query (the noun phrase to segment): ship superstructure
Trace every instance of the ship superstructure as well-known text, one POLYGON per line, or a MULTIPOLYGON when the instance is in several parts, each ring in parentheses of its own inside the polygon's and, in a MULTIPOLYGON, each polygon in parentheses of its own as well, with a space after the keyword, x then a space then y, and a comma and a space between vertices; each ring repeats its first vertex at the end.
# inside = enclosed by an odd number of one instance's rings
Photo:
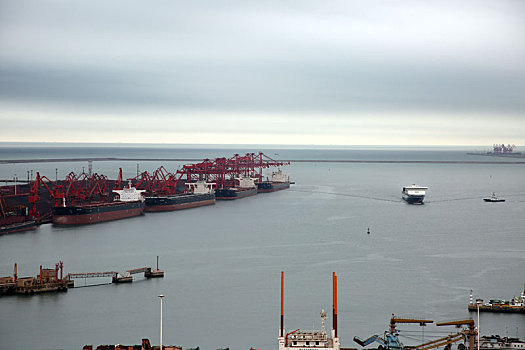
POLYGON ((142 194, 146 190, 138 190, 134 187, 133 186, 131 180, 129 180, 128 184, 129 185, 121 190, 113 190, 112 192, 117 194, 119 198, 115 198, 115 201, 126 202, 133 202, 140 201, 144 202, 144 198, 142 194))
POLYGON ((279 350, 295 349, 297 350, 307 348, 313 350, 340 350, 340 344, 337 332, 337 277, 334 271, 333 276, 333 296, 332 319, 332 328, 329 334, 325 331, 325 322, 327 318, 326 312, 322 309, 321 313, 322 325, 321 330, 303 330, 297 329, 287 333, 284 326, 284 272, 281 272, 281 311, 279 337, 278 338, 279 350))

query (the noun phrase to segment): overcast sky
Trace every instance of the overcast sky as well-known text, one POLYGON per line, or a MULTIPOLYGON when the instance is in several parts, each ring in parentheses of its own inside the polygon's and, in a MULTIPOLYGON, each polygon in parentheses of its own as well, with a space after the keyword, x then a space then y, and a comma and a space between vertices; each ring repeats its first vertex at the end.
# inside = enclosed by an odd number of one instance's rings
POLYGON ((490 145, 497 142, 525 145, 525 1, 443 1, 282 1, 152 1, 0 0, 0 141, 204 143, 379 145, 490 145))

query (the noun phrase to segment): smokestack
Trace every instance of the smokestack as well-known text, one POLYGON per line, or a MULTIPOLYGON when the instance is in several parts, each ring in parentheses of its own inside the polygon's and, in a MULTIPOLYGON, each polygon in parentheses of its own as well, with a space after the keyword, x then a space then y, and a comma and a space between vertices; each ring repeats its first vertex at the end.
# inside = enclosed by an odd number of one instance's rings
POLYGON ((281 304, 280 323, 280 337, 284 337, 284 271, 281 271, 281 304))
POLYGON ((14 266, 14 281, 16 284, 17 280, 17 263, 15 263, 14 266))
POLYGON ((159 270, 159 256, 157 256, 157 270, 159 270))
POLYGON ((64 280, 63 279, 63 263, 64 262, 60 261, 60 281, 64 280))
POLYGON ((337 277, 334 271, 333 273, 333 323, 334 337, 337 337, 337 327, 338 329, 337 322, 337 277))
POLYGON ((42 277, 43 272, 42 265, 40 265, 40 284, 43 285, 43 275, 42 277))

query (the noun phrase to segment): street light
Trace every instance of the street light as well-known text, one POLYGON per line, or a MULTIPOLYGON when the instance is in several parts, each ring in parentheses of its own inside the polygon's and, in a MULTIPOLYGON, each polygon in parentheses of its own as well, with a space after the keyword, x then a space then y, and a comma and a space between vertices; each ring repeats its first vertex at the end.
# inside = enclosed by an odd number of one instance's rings
POLYGON ((159 299, 160 297, 160 350, 162 350, 163 346, 162 329, 163 310, 163 298, 166 297, 162 294, 158 295, 159 299))
POLYGON ((480 348, 480 333, 479 316, 479 309, 481 304, 481 300, 477 299, 479 300, 476 300, 477 310, 477 350, 481 349, 480 348))

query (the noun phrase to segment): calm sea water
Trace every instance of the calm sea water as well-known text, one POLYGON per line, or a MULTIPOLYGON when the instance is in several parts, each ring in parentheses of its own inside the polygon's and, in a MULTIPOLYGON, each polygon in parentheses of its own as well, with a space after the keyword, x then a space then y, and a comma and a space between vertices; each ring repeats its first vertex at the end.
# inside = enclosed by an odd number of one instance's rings
MULTIPOLYGON (((105 285, 77 288, 61 294, 0 297, 0 349, 81 349, 84 344, 138 344, 145 336, 158 345, 160 306, 157 294, 164 294, 164 343, 206 349, 229 347, 233 349, 276 349, 279 323, 280 271, 284 269, 286 278, 285 321, 288 330, 320 328, 320 310, 331 310, 331 272, 336 271, 339 277, 339 334, 344 347, 356 347, 353 336, 366 337, 386 331, 391 315, 422 317, 439 321, 477 317, 466 309, 471 288, 476 298, 508 298, 521 293, 525 279, 525 164, 385 164, 319 163, 294 163, 285 169, 296 183, 289 190, 177 212, 148 214, 131 219, 71 228, 43 225, 35 231, 0 237, 0 276, 10 275, 17 261, 20 276, 36 276, 40 264, 51 268, 59 260, 64 261, 66 273, 114 270, 120 271, 143 266, 154 266, 158 254, 165 279, 147 280, 140 277, 130 285, 105 285), (425 206, 408 205, 401 201, 401 187, 413 183, 430 186, 425 206), (494 191, 508 202, 491 204, 480 200, 494 191)), ((1 145, 0 159, 92 157, 157 158, 211 158, 239 153, 264 151, 267 155, 281 159, 461 160, 491 160, 467 155, 464 149, 414 148, 299 148, 199 147, 47 147, 12 146, 1 145)), ((80 172, 87 162, 72 163, 40 163, 0 165, 0 178, 26 177, 28 170, 39 171, 54 180, 57 168, 60 179, 71 171, 80 172)), ((525 337, 525 315, 480 314, 481 333, 525 337)), ((401 325, 404 343, 413 344, 450 329, 439 329, 435 326, 401 325)), ((120 166, 128 177, 136 175, 137 162, 93 162, 93 170, 115 178, 120 166)), ((140 161, 140 170, 154 170, 162 163, 140 161)), ((169 170, 175 170, 181 162, 162 162, 169 170)), ((95 282, 79 280, 77 286, 95 282)))

